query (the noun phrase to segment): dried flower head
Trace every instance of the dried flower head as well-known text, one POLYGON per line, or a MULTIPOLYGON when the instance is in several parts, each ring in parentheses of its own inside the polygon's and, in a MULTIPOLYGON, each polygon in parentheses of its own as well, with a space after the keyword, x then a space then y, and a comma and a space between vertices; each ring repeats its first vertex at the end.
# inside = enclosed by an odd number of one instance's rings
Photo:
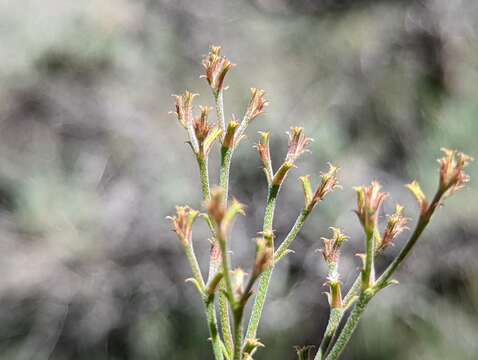
POLYGON ((324 244, 324 248, 320 250, 325 260, 328 265, 337 264, 340 254, 340 249, 342 245, 348 238, 339 228, 331 227, 332 233, 333 233, 332 238, 328 239, 326 238, 322 238, 324 244))
POLYGON ((388 220, 386 228, 383 235, 382 241, 378 247, 376 252, 382 252, 391 245, 393 245, 393 242, 398 235, 408 228, 406 226, 409 220, 403 215, 404 207, 398 204, 397 203, 395 211, 393 214, 388 216, 388 220))
POLYGON ((193 122, 192 106, 194 98, 198 95, 190 92, 186 90, 183 95, 172 95, 176 98, 175 111, 174 113, 177 115, 178 120, 183 127, 186 128, 193 122))
POLYGON ((264 97, 266 91, 259 89, 255 88, 251 88, 252 95, 249 104, 247 108, 245 117, 248 123, 264 112, 264 109, 268 104, 264 97))
POLYGON ((334 166, 329 163, 329 169, 327 173, 321 173, 321 181, 316 190, 313 194, 310 183, 310 176, 305 176, 298 178, 302 183, 303 189, 304 191, 305 205, 307 209, 311 210, 331 192, 340 186, 338 182, 337 175, 339 168, 334 166))
POLYGON ((198 211, 192 209, 188 206, 176 206, 176 215, 168 218, 172 222, 174 230, 178 236, 181 242, 185 246, 191 245, 192 237, 192 226, 199 213, 198 211))
POLYGON ((224 88, 224 80, 226 75, 231 68, 235 66, 235 64, 233 64, 225 57, 221 55, 221 46, 212 46, 208 55, 204 57, 202 63, 205 69, 206 74, 204 76, 211 87, 215 95, 219 94, 224 88))
POLYGON ((440 149, 444 152, 444 156, 438 160, 440 164, 440 189, 444 194, 444 196, 448 196, 454 193, 463 187, 469 180, 469 176, 463 171, 473 159, 469 156, 461 152, 444 148, 440 149))
POLYGON ((198 151, 197 155, 199 155, 202 157, 206 157, 209 153, 215 140, 219 138, 222 132, 218 127, 213 125, 208 122, 208 118, 209 108, 205 106, 200 106, 200 116, 195 119, 193 125, 194 133, 198 143, 198 151))
POLYGON ((420 208, 421 214, 424 215, 428 212, 429 204, 424 193, 423 192, 420 185, 417 181, 413 180, 410 184, 405 185, 405 186, 412 194, 415 198, 420 208))
POLYGON ((305 149, 312 140, 311 138, 306 137, 303 131, 303 128, 299 127, 291 127, 291 131, 287 133, 289 137, 288 146, 288 150, 286 158, 286 161, 295 162, 297 158, 305 152, 309 150, 305 149))
POLYGON ((364 228, 366 233, 370 235, 372 234, 377 224, 379 210, 384 200, 389 194, 380 191, 381 185, 377 181, 373 181, 370 186, 366 186, 356 187, 355 189, 357 193, 357 210, 355 211, 358 216, 361 223, 364 228))

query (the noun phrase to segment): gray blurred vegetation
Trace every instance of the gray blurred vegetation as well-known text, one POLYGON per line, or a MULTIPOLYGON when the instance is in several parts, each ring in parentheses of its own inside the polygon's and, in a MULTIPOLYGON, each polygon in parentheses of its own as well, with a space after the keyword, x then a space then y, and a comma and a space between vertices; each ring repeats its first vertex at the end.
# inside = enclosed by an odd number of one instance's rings
MULTIPOLYGON (((353 212, 355 197, 351 187, 377 178, 393 196, 384 207, 389 213, 397 200, 405 205, 408 217, 416 218, 416 206, 402 185, 417 178, 430 195, 437 183, 437 159, 441 146, 456 148, 478 157, 478 2, 473 0, 373 1, 257 0, 253 1, 95 0, 87 1, 43 0, 12 1, 0 0, 0 250, 0 360, 49 359, 206 359, 211 357, 201 305, 192 286, 183 282, 189 275, 187 264, 165 218, 179 204, 201 205, 197 168, 179 124, 168 113, 173 103, 171 95, 187 88, 201 94, 197 103, 211 104, 211 95, 201 75, 201 59, 210 44, 223 45, 224 53, 238 65, 229 76, 225 102, 227 114, 242 115, 251 86, 265 88, 270 103, 266 115, 254 122, 232 165, 232 194, 248 205, 247 217, 235 224, 234 263, 249 268, 254 250, 252 239, 260 228, 267 189, 253 145, 259 130, 272 129, 273 160, 281 161, 286 147, 285 131, 292 125, 302 125, 315 140, 311 152, 294 172, 280 197, 275 227, 281 240, 304 202, 296 177, 309 173, 316 179, 329 160, 340 167, 344 190, 331 195, 313 216, 294 245, 295 252, 277 268, 259 334, 267 346, 256 359, 295 359, 293 344, 318 344, 328 316, 323 286, 325 269, 316 250, 331 225, 343 227, 352 238, 344 250, 344 282, 349 285, 359 263, 353 255, 363 249, 361 231, 353 212)), ((443 208, 398 276, 402 284, 386 291, 372 303, 343 359, 478 359, 478 205, 476 163, 469 168, 472 182, 443 208)), ((198 226, 193 239, 205 270, 208 248, 206 226, 198 226)), ((403 243, 403 236, 379 265, 383 266, 403 243)), ((211 175, 216 182, 217 167, 211 159, 211 175)))

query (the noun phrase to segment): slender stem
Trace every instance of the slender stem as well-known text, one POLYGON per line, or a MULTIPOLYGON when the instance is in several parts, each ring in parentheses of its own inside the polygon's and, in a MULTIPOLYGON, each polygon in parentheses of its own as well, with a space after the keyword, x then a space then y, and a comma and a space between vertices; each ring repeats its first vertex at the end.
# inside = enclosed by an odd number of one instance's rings
POLYGON ((207 157, 205 157, 197 156, 198 166, 199 164, 200 177, 202 194, 203 200, 209 200, 210 198, 210 187, 209 182, 208 165, 208 161, 207 157))
MULTIPOLYGON (((229 303, 226 295, 221 291, 219 298, 219 307, 220 321, 224 340, 226 348, 229 354, 232 354, 233 350, 233 337, 231 329, 230 321, 229 308, 229 303)), ((226 289, 223 281, 221 285, 221 290, 226 289)))
POLYGON ((214 298, 210 299, 205 302, 207 318, 208 322, 209 328, 215 360, 223 360, 223 344, 219 336, 217 324, 216 311, 215 307, 214 298))
POLYGON ((302 228, 306 220, 310 213, 310 209, 304 208, 300 213, 288 235, 275 252, 274 259, 275 257, 275 263, 282 259, 285 255, 290 246, 295 239, 302 228))
POLYGON ((194 251, 192 244, 187 244, 189 245, 184 246, 184 251, 191 268, 193 277, 196 282, 198 287, 202 294, 204 294, 205 290, 205 285, 201 271, 196 257, 194 251))
POLYGON ((223 132, 224 135, 225 131, 225 121, 224 110, 223 95, 223 91, 219 91, 218 94, 214 93, 215 102, 215 106, 217 118, 217 121, 218 125, 223 132))
MULTIPOLYGON (((246 337, 248 339, 256 337, 257 331, 268 290, 271 277, 272 276, 273 268, 271 267, 260 276, 257 292, 248 326, 246 337)), ((286 254, 289 247, 295 239, 301 230, 310 212, 305 208, 299 215, 285 239, 275 253, 274 258, 275 259, 274 264, 278 261, 286 254)))
MULTIPOLYGON (((205 298, 206 313, 208 324, 215 360, 223 360, 223 348, 224 346, 219 335, 214 297, 210 299, 205 298)), ((209 200, 210 198, 210 189, 207 157, 203 157, 197 156, 197 159, 199 167, 202 195, 204 201, 209 200)), ((194 259, 192 267, 194 272, 201 274, 196 259, 193 252, 188 257, 192 254, 194 259)), ((214 234, 214 226, 208 217, 207 222, 211 230, 214 234)), ((211 271, 209 271, 209 279, 213 279, 214 273, 211 277, 211 271)), ((203 279, 202 283, 205 287, 203 279)), ((191 251, 193 251, 192 246, 191 247, 191 251)))
POLYGON ((224 195, 226 203, 227 205, 229 187, 229 183, 230 169, 231 161, 233 150, 232 148, 228 148, 222 147, 221 150, 221 157, 220 180, 220 185, 224 190, 225 195, 224 195))
POLYGON ((360 295, 359 299, 346 322, 336 342, 327 356, 325 360, 333 360, 338 359, 351 337, 353 333, 357 326, 361 316, 365 310, 366 306, 373 296, 369 291, 365 291, 360 295))
POLYGON ((332 342, 337 330, 343 315, 344 310, 341 308, 331 309, 329 319, 323 338, 316 355, 313 360, 323 360, 327 354, 327 350, 332 342))
POLYGON ((371 232, 366 234, 366 247, 365 264, 364 268, 362 272, 362 290, 365 290, 373 285, 374 281, 374 256, 375 258, 374 241, 373 232, 371 232))
POLYGON ((234 353, 233 360, 241 360, 242 358, 243 333, 243 320, 242 322, 244 308, 245 307, 241 306, 239 308, 234 311, 234 353))

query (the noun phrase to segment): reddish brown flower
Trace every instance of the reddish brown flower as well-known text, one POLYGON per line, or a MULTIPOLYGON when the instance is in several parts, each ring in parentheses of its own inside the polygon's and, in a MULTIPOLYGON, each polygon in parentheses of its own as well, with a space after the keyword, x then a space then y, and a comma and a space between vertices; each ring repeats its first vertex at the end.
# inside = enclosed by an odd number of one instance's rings
POLYGON ((306 148, 313 139, 306 137, 303 131, 303 128, 299 127, 291 127, 291 131, 287 133, 289 137, 288 146, 288 150, 286 158, 286 161, 295 162, 297 158, 303 154, 304 152, 308 151, 306 148))
POLYGON ((211 46, 211 50, 207 56, 205 56, 202 63, 205 69, 206 75, 204 76, 208 82, 211 87, 213 91, 216 95, 224 89, 224 80, 227 73, 236 64, 232 64, 226 57, 221 56, 221 47, 217 46, 211 46))
POLYGON ((357 195, 357 210, 355 211, 358 216, 361 223, 365 230, 368 235, 372 234, 377 224, 379 210, 384 200, 389 194, 380 191, 381 185, 377 181, 373 181, 371 185, 366 187, 363 186, 355 188, 357 195))
POLYGON ((251 121, 264 112, 264 109, 268 104, 264 97, 266 91, 259 89, 255 88, 251 88, 252 95, 249 104, 247 108, 245 117, 247 122, 251 121))
POLYGON ((322 238, 324 244, 324 248, 320 250, 325 260, 328 265, 337 264, 340 254, 340 249, 342 245, 348 238, 339 228, 331 227, 333 234, 332 238, 328 239, 326 238, 322 238))
POLYGON ((444 156, 438 160, 440 164, 440 188, 446 197, 454 193, 463 187, 469 180, 469 176, 463 171, 473 159, 469 156, 461 152, 457 152, 456 150, 450 150, 443 147, 444 156))
POLYGON ((200 110, 201 112, 200 116, 195 119, 193 124, 194 134, 197 140, 198 146, 198 155, 204 157, 208 155, 211 148, 215 140, 221 135, 222 131, 218 127, 213 125, 208 122, 208 116, 209 108, 205 106, 200 106, 200 110))
POLYGON ((398 235, 408 228, 406 227, 408 220, 403 214, 404 209, 401 205, 397 204, 396 206, 395 213, 389 216, 388 215, 388 220, 386 228, 381 242, 377 249, 377 252, 383 252, 387 248, 393 244, 393 242, 398 235))

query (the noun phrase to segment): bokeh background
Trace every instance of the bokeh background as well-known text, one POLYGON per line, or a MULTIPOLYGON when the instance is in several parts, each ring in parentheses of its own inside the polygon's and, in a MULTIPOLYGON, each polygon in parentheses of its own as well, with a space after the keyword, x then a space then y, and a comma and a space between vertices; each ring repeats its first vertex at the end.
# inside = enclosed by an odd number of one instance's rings
MULTIPOLYGON (((323 262, 315 250, 321 246, 320 236, 329 236, 328 226, 341 226, 351 238, 343 252, 342 276, 346 287, 354 279, 359 263, 354 254, 363 250, 362 232, 354 215, 355 195, 352 186, 378 179, 392 195, 385 205, 383 220, 397 201, 406 206, 406 215, 416 220, 417 207, 402 185, 417 178, 430 197, 437 184, 437 162, 441 147, 457 148, 477 158, 478 154, 478 2, 471 0, 374 1, 252 0, 248 1, 102 0, 78 1, 52 0, 0 0, 0 360, 51 359, 211 359, 202 306, 193 287, 183 281, 190 275, 179 244, 165 218, 178 203, 201 207, 198 172, 183 130, 168 112, 174 107, 171 95, 187 88, 201 94, 197 103, 212 105, 210 92, 201 76, 201 58, 212 44, 223 45, 224 53, 238 66, 230 73, 225 98, 226 114, 242 116, 252 87, 265 88, 270 105, 266 115, 256 120, 234 158, 231 192, 248 206, 247 216, 236 223, 233 243, 234 263, 248 269, 253 259, 253 239, 261 224, 266 194, 265 181, 253 145, 258 139, 257 131, 271 129, 274 166, 281 164, 286 148, 286 132, 291 125, 302 125, 315 142, 289 178, 279 200, 274 228, 281 242, 304 203, 297 177, 310 173, 315 181, 329 160, 340 167, 343 190, 334 193, 318 208, 293 246, 295 253, 277 267, 259 336, 267 347, 257 354, 257 359, 295 359, 293 345, 318 344, 327 318, 323 262)), ((471 183, 440 210, 411 257, 397 275, 402 285, 387 290, 372 302, 343 359, 478 359, 478 199, 476 163, 470 167, 471 183)), ((207 270, 207 226, 197 225, 193 238, 203 270, 207 270)), ((405 241, 402 236, 378 265, 382 269, 405 241)), ((217 148, 209 164, 212 182, 217 182, 217 148)))

